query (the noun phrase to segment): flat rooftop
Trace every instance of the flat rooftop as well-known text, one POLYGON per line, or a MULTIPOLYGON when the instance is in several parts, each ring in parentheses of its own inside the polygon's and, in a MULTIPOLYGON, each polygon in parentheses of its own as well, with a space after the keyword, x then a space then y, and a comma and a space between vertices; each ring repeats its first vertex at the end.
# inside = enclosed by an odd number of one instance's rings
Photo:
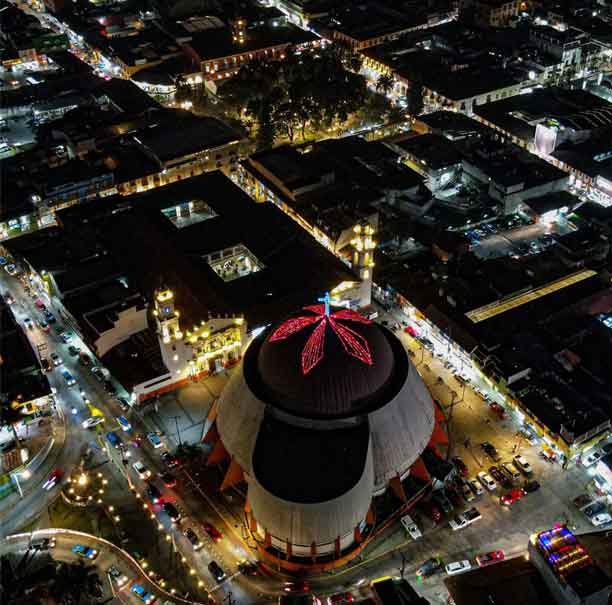
POLYGON ((463 156, 453 143, 444 137, 436 134, 425 134, 418 136, 409 138, 395 142, 394 144, 406 152, 420 160, 428 168, 435 170, 446 168, 461 163, 463 156))

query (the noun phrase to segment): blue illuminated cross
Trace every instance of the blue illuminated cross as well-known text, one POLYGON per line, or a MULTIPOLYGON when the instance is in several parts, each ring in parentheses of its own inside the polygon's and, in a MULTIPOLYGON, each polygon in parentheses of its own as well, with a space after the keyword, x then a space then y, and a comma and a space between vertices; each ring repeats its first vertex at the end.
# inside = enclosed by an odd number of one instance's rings
POLYGON ((325 307, 325 315, 328 316, 330 315, 330 302, 331 300, 329 292, 326 292, 324 296, 320 298, 316 299, 320 302, 324 303, 325 307))

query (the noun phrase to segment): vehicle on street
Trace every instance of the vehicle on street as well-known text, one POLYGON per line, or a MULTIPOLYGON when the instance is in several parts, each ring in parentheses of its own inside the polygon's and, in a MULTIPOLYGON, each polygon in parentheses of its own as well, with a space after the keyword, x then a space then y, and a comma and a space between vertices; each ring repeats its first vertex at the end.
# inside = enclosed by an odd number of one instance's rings
POLYGON ((463 515, 467 521, 471 524, 478 520, 480 520, 482 517, 481 513, 474 507, 472 507, 464 512, 463 515))
POLYGON ((208 522, 203 524, 204 530, 214 542, 219 542, 222 538, 222 534, 215 526, 208 522))
POLYGON ((54 324, 56 321, 56 317, 50 310, 46 309, 43 312, 45 319, 49 324, 54 324))
POLYGON ((74 336, 73 332, 69 331, 64 331, 59 334, 60 338, 64 343, 65 344, 69 344, 72 340, 74 336))
POLYGON ((126 412, 129 411, 130 407, 128 400, 124 397, 120 397, 122 396, 116 398, 117 401, 122 410, 126 412))
POLYGON ((499 462, 501 458, 500 457, 495 447, 489 442, 485 442, 481 443, 482 450, 495 462, 499 462))
POLYGON ((152 477, 151 471, 145 467, 145 465, 141 461, 137 461, 132 464, 132 466, 138 475, 142 480, 146 480, 152 477))
POLYGON ((532 474, 533 470, 529 462, 524 457, 520 455, 516 455, 513 459, 514 464, 523 474, 528 475, 532 474))
POLYGON ((453 531, 456 531, 464 528, 469 525, 468 521, 465 519, 463 515, 457 515, 450 519, 449 524, 453 531))
POLYGON ((461 481, 458 485, 461 495, 466 502, 470 502, 475 499, 475 495, 470 486, 466 481, 461 481))
POLYGON ((422 537, 422 534, 418 527, 410 515, 406 515, 401 518, 401 523, 404 528, 408 534, 413 540, 417 540, 422 537))
POLYGON ((38 297, 35 301, 35 306, 40 310, 45 310, 46 308, 46 306, 43 300, 39 298, 38 297))
POLYGON ((497 485, 491 476, 491 475, 481 471, 476 475, 479 481, 483 487, 490 491, 494 491, 496 489, 497 485))
POLYGON ((162 460, 166 465, 169 468, 173 468, 179 465, 179 460, 174 456, 165 450, 160 456, 162 460))
POLYGON ((7 292, 2 295, 2 296, 7 305, 11 305, 14 304, 15 300, 14 297, 9 293, 7 292))
POLYGON ((47 321, 43 319, 38 319, 36 323, 41 330, 46 333, 50 331, 50 327, 47 321))
POLYGON ((200 540, 195 532, 190 527, 184 530, 183 534, 192 545, 194 550, 198 550, 204 545, 200 540))
POLYGON ((454 485, 447 485, 445 488, 445 493, 450 502, 455 507, 461 506, 462 500, 457 490, 454 485))
POLYGON ((600 499, 594 501, 589 505, 582 509, 582 512, 590 519, 595 516, 606 511, 605 503, 600 499))
POLYGON ((257 563, 253 563, 246 560, 242 560, 238 565, 238 569, 243 575, 254 576, 258 575, 258 567, 257 563))
POLYGON ((50 356, 53 365, 57 367, 63 363, 62 359, 56 352, 52 352, 50 356))
POLYGON ((142 601, 146 605, 150 605, 156 600, 156 596, 151 593, 146 591, 142 585, 138 584, 133 584, 131 588, 131 592, 142 601))
POLYGON ((91 366, 92 362, 92 360, 90 356, 85 353, 81 351, 79 354, 79 358, 78 360, 80 365, 87 367, 91 366))
POLYGON ((147 495, 153 504, 157 504, 162 500, 162 495, 159 489, 153 483, 149 483, 146 490, 147 495))
POLYGON ((46 357, 42 357, 40 361, 41 361, 41 366, 44 372, 49 372, 53 369, 52 368, 50 361, 46 357))
POLYGON ((496 414, 502 420, 505 416, 505 409, 499 404, 495 402, 489 402, 489 406, 490 410, 496 414))
POLYGON ((156 433, 150 432, 147 435, 147 439, 155 449, 162 447, 163 447, 163 444, 160 438, 156 433))
POLYGON ((457 456, 456 456, 452 458, 452 461, 460 475, 463 477, 467 477, 469 473, 467 466, 461 458, 457 456))
POLYGON ((536 480, 528 480, 530 481, 526 481, 523 485, 523 490, 527 493, 531 493, 536 491, 540 489, 540 483, 536 480))
POLYGON ((504 505, 510 506, 518 501, 523 498, 526 494, 524 490, 520 488, 516 488, 518 489, 513 489, 507 493, 502 495, 500 498, 500 502, 504 505))
POLYGON ((94 560, 98 554, 97 550, 80 544, 76 544, 76 545, 72 547, 71 551, 75 554, 80 557, 89 559, 94 560))
POLYGON ((160 476, 165 486, 171 488, 176 486, 177 482, 176 478, 170 473, 169 472, 165 472, 160 474, 160 476))
POLYGON ((353 602, 354 598, 350 592, 341 592, 343 593, 338 593, 331 596, 327 599, 328 605, 337 605, 343 603, 348 603, 353 602))
POLYGON ((68 348, 69 355, 74 357, 79 355, 80 353, 80 349, 77 347, 73 345, 69 345, 68 348))
POLYGON ((582 465, 587 468, 595 464, 603 457, 603 452, 596 450, 588 455, 587 457, 582 460, 582 465))
POLYGON ((612 517, 608 512, 604 512, 598 514, 591 517, 590 520, 593 525, 597 527, 612 522, 612 517))
POLYGON ((443 562, 440 557, 436 556, 428 559, 419 567, 416 573, 417 578, 422 579, 426 578, 436 573, 441 570, 443 566, 443 562))
POLYGON ((480 554, 476 556, 476 561, 480 567, 491 565, 501 561, 505 559, 505 554, 503 550, 496 550, 480 554))
POLYGON ((128 420, 123 416, 118 416, 116 419, 121 428, 124 432, 128 432, 131 431, 132 427, 128 420))
POLYGON ((27 317, 25 319, 24 317, 23 323, 26 329, 31 330, 35 329, 34 328, 34 325, 31 319, 27 317))
POLYGON ((211 561, 208 566, 208 570, 217 581, 217 582, 221 582, 226 576, 225 572, 223 570, 216 561, 211 561))
POLYGON ((91 368, 91 372, 96 379, 100 382, 103 382, 105 379, 104 373, 102 372, 101 368, 100 368, 96 366, 92 366, 91 368))
POLYGON ((113 432, 111 431, 106 434, 106 437, 109 442, 113 447, 118 448, 121 446, 121 441, 117 435, 113 432))
POLYGON ((499 467, 494 465, 488 468, 489 473, 494 479, 496 481, 506 488, 512 488, 512 481, 510 477, 505 473, 501 471, 499 467))
POLYGON ((56 469, 50 473, 47 480, 43 484, 43 489, 48 491, 52 489, 61 479, 65 473, 60 469, 56 469))
POLYGON ((68 386, 74 386, 76 383, 76 381, 70 372, 66 369, 63 369, 61 373, 66 382, 68 386))
POLYGON ((35 550, 43 551, 47 551, 56 547, 56 541, 55 537, 47 537, 43 538, 42 537, 38 538, 33 538, 30 543, 31 548, 35 550))
POLYGON ((116 388, 113 383, 109 380, 105 380, 103 383, 103 387, 104 389, 109 395, 114 396, 118 393, 117 392, 116 388))
POLYGON ((5 271, 11 276, 15 276, 17 274, 18 270, 15 264, 11 263, 4 266, 5 271))
POLYGON ((447 575, 453 575, 461 573, 467 571, 472 567, 470 562, 467 559, 462 561, 458 561, 447 564, 445 568, 447 575))
POLYGON ((109 568, 107 572, 112 581, 116 584, 118 588, 122 588, 129 580, 127 576, 120 571, 117 567, 113 565, 109 568))
POLYGON ((482 487, 476 479, 469 479, 467 482, 470 488, 476 496, 478 496, 482 495, 483 491, 482 487))
POLYGON ((301 594, 306 593, 310 591, 310 586, 308 581, 304 580, 298 580, 300 581, 286 582, 285 581, 283 591, 297 594, 301 594))
POLYGON ((171 503, 167 502, 163 504, 163 509, 170 518, 173 523, 177 523, 181 520, 181 515, 175 506, 171 503))
POLYGON ((96 415, 98 416, 92 416, 84 421, 83 420, 82 426, 87 429, 91 428, 104 422, 105 420, 104 416, 96 415))
POLYGON ((437 490, 433 492, 432 497, 436 504, 438 504, 444 512, 444 513, 448 514, 453 511, 453 507, 451 503, 442 490, 437 490))
POLYGON ((514 465, 510 463, 501 463, 501 469, 511 481, 518 481, 521 479, 521 475, 514 465))

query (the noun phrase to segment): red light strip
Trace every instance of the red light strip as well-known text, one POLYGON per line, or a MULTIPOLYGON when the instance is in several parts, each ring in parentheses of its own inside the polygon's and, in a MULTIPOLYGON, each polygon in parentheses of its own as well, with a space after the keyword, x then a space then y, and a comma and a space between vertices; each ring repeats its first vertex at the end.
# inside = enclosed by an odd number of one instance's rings
POLYGON ((305 375, 309 373, 320 361, 323 358, 324 352, 325 332, 327 323, 327 317, 325 317, 316 327, 308 339, 303 349, 301 357, 301 363, 302 373, 305 375))

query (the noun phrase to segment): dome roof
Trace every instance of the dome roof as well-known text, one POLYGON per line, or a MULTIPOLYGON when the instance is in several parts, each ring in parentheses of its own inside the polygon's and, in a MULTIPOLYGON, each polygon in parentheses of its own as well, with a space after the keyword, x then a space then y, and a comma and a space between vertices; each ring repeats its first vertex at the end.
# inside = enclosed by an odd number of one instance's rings
POLYGON ((334 312, 327 316, 322 312, 322 304, 305 309, 269 331, 262 342, 257 355, 257 367, 258 381, 265 390, 267 401, 290 413, 306 418, 339 418, 363 413, 381 402, 380 394, 387 389, 397 371, 396 356, 387 331, 354 312, 346 310, 334 312))

